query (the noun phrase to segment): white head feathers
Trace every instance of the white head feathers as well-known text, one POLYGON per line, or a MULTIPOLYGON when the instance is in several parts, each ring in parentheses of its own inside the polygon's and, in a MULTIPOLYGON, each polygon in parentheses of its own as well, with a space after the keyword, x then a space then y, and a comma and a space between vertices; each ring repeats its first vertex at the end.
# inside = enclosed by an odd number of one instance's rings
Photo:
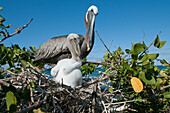
POLYGON ((90 11, 94 13, 96 16, 98 13, 98 8, 95 6, 93 5, 89 7, 86 14, 86 21, 88 21, 87 16, 88 12, 90 11))

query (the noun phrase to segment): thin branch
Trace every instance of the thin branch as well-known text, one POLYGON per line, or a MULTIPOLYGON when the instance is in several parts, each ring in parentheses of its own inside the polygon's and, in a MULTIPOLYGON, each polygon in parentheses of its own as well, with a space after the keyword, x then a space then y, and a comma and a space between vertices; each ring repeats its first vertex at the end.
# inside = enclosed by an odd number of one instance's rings
POLYGON ((164 78, 165 77, 170 78, 170 76, 155 76, 158 78, 164 78))
POLYGON ((85 63, 91 64, 104 65, 110 66, 110 64, 108 63, 102 63, 96 62, 88 61, 85 63))
MULTIPOLYGON (((111 54, 110 50, 109 49, 105 44, 98 33, 96 29, 96 32, 101 41, 109 53, 111 54)), ((119 63, 118 63, 113 55, 112 56, 117 65, 120 67, 119 63)))
POLYGON ((109 78, 110 77, 114 76, 114 74, 110 74, 101 79, 98 79, 93 82, 83 85, 82 86, 77 89, 79 89, 90 86, 91 85, 105 80, 109 78))
MULTIPOLYGON (((140 101, 138 100, 130 100, 128 101, 119 102, 113 103, 107 103, 104 105, 109 105, 110 104, 114 105, 118 104, 122 104, 126 103, 140 101)), ((143 98, 142 102, 146 102, 148 100, 144 99, 143 98)))
POLYGON ((8 34, 10 33, 6 30, 5 30, 7 35, 1 40, 0 41, 1 42, 8 38, 20 33, 24 28, 28 27, 28 26, 31 22, 33 19, 32 17, 31 19, 27 24, 20 28, 15 28, 16 32, 15 32, 11 34, 8 34))
POLYGON ((110 44, 109 49, 109 51, 113 42, 113 39, 110 44))
POLYGON ((160 90, 162 90, 170 87, 170 85, 166 85, 168 86, 161 87, 160 90))
POLYGON ((109 49, 105 44, 98 33, 96 29, 96 32, 99 38, 109 53, 111 54, 110 50, 109 49))
POLYGON ((1 80, 0 79, 0 84, 2 84, 9 87, 10 85, 10 84, 1 80))
MULTIPOLYGON (((155 41, 157 39, 157 35, 156 37, 146 49, 138 56, 140 57, 146 52, 155 41)), ((158 35, 162 34, 161 33, 161 30, 160 33, 158 35)))

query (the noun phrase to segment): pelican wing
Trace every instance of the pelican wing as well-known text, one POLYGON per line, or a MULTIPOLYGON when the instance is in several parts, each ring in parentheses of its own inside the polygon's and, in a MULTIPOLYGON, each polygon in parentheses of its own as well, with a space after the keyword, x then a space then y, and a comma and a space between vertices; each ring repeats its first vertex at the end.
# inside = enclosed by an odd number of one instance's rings
POLYGON ((37 54, 35 58, 35 61, 47 59, 51 58, 57 55, 61 52, 64 51, 68 51, 68 49, 66 45, 66 43, 67 35, 63 36, 57 37, 52 38, 42 45, 42 46, 37 54))
MULTIPOLYGON (((54 57, 58 56, 58 57, 62 55, 69 55, 71 56, 69 49, 67 47, 67 42, 66 44, 67 36, 66 34, 65 36, 61 36, 52 38, 45 43, 44 43, 35 57, 35 61, 34 59, 35 63, 36 61, 40 61, 44 60, 43 61, 47 60, 48 63, 48 59, 50 59, 54 57)), ((84 39, 82 35, 78 35, 80 36, 78 39, 79 46, 81 47, 82 43, 83 43, 84 39)))

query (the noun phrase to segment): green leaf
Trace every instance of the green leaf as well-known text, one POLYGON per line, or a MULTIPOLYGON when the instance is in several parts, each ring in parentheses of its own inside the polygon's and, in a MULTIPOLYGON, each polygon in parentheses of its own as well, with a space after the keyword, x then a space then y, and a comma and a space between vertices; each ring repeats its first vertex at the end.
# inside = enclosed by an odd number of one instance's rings
POLYGON ((156 86, 159 87, 160 85, 163 81, 161 78, 157 78, 156 86))
POLYGON ((168 64, 168 62, 164 59, 159 61, 161 62, 163 66, 167 66, 168 64))
POLYGON ((22 65, 26 66, 24 67, 29 67, 29 66, 25 60, 21 60, 22 65))
POLYGON ((163 47, 166 42, 167 41, 160 41, 159 48, 159 49, 163 47))
POLYGON ((158 47, 160 43, 159 36, 158 34, 154 43, 154 46, 157 47, 158 47))
POLYGON ((161 48, 163 47, 166 42, 167 41, 160 41, 158 34, 157 37, 154 43, 154 46, 160 49, 161 48))
POLYGON ((141 52, 145 50, 144 47, 144 45, 139 43, 138 43, 134 45, 131 50, 132 54, 136 55, 141 52))
POLYGON ((134 50, 138 52, 139 53, 145 50, 143 44, 138 43, 134 45, 134 50))
POLYGON ((147 49, 147 47, 145 43, 144 44, 144 40, 143 43, 144 49, 147 49))
POLYGON ((130 51, 131 50, 127 49, 125 50, 128 55, 130 52, 130 51))
POLYGON ((144 60, 148 59, 148 54, 146 54, 142 56, 138 59, 141 61, 146 61, 144 60))
POLYGON ((153 85, 154 83, 155 85, 155 79, 150 73, 146 73, 142 71, 140 72, 139 73, 139 78, 144 82, 147 84, 153 85))
MULTIPOLYGON (((1 23, 5 21, 5 17, 4 19, 0 14, 0 21, 1 23)), ((1 25, 1 27, 2 27, 2 26, 1 25)))
POLYGON ((30 81, 31 87, 33 88, 33 92, 35 89, 35 85, 33 81, 30 81))
POLYGON ((112 93, 113 91, 113 89, 111 88, 109 88, 109 92, 112 93))
POLYGON ((145 65, 149 63, 149 59, 145 60, 144 60, 142 64, 143 65, 145 65))
POLYGON ((138 59, 138 55, 134 54, 136 55, 132 54, 132 59, 137 60, 138 59))
POLYGON ((11 26, 11 24, 7 24, 9 25, 5 27, 7 28, 10 28, 11 26))
POLYGON ((14 64, 15 63, 11 60, 9 60, 8 63, 10 67, 15 67, 14 64))
POLYGON ((13 93, 14 92, 8 91, 6 94, 6 103, 8 111, 10 111, 11 107, 11 105, 17 105, 17 100, 13 93))
POLYGON ((170 92, 166 92, 164 93, 163 94, 164 98, 170 98, 170 92))
POLYGON ((160 73, 161 76, 167 76, 166 71, 165 70, 161 70, 160 73))
POLYGON ((156 59, 159 55, 160 54, 148 54, 148 58, 152 61, 156 59))
POLYGON ((1 35, 2 33, 5 38, 6 36, 6 35, 4 31, 0 31, 1 35))

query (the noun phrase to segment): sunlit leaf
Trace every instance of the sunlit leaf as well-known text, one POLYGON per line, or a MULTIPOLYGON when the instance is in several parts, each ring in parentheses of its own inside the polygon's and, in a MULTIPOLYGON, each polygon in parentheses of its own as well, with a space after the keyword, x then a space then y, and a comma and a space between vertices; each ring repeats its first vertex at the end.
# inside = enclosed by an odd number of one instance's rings
POLYGON ((160 54, 148 54, 149 59, 152 61, 156 59, 159 55, 160 54))
POLYGON ((159 49, 163 47, 166 42, 167 41, 160 41, 159 48, 159 49))
POLYGON ((170 98, 170 92, 166 92, 164 93, 163 94, 164 98, 170 98))
POLYGON ((158 34, 157 37, 154 43, 154 46, 160 49, 161 48, 163 47, 166 42, 167 41, 160 41, 158 34))
POLYGON ((131 83, 133 88, 135 92, 140 93, 143 89, 143 84, 138 78, 134 77, 131 78, 131 83))
POLYGON ((134 45, 131 50, 132 54, 136 55, 141 52, 145 50, 144 47, 144 45, 139 43, 138 43, 134 45))
POLYGON ((149 63, 149 59, 147 59, 143 61, 142 64, 143 65, 145 65, 149 63))
POLYGON ((6 103, 8 111, 10 111, 10 106, 13 105, 17 105, 17 100, 14 94, 12 93, 14 92, 8 91, 6 94, 6 103))
POLYGON ((5 27, 7 28, 10 28, 11 26, 11 24, 7 24, 9 25, 5 27))
POLYGON ((47 110, 40 108, 36 109, 34 109, 33 112, 36 113, 47 113, 47 110))
POLYGON ((113 89, 111 88, 109 88, 109 92, 112 93, 113 91, 113 89))
POLYGON ((22 65, 26 66, 24 67, 29 67, 29 66, 25 60, 21 60, 22 65))
POLYGON ((168 64, 168 62, 164 59, 159 61, 161 62, 163 66, 167 66, 168 64))
POLYGON ((161 76, 167 76, 166 71, 165 70, 161 70, 160 73, 161 76))
POLYGON ((160 78, 157 78, 156 85, 157 87, 161 86, 159 85, 164 81, 160 78))
POLYGON ((144 82, 147 84, 153 85, 154 83, 155 85, 155 79, 151 74, 143 72, 142 70, 140 73, 139 71, 139 78, 144 82))
POLYGON ((146 54, 142 56, 138 59, 141 61, 145 61, 148 57, 148 54, 146 54))

